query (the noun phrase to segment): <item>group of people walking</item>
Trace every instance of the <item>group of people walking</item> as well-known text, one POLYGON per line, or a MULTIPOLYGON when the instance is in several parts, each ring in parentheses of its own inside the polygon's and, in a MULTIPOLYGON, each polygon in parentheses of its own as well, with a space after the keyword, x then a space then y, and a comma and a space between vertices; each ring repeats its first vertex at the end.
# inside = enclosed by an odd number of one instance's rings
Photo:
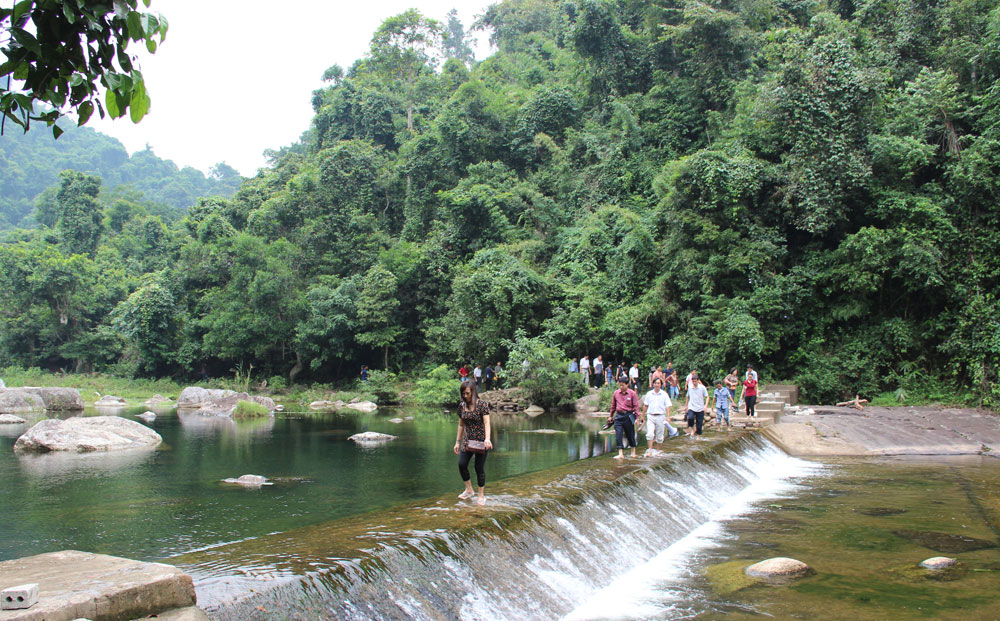
MULTIPOLYGON (((671 410, 679 394, 676 370, 668 363, 667 368, 657 367, 650 372, 648 382, 649 391, 640 399, 632 376, 618 375, 617 388, 613 394, 606 428, 614 426, 618 453, 615 459, 623 459, 625 449, 631 448, 631 457, 637 457, 636 429, 645 427, 647 444, 646 456, 657 455, 664 440, 680 436, 680 431, 670 424, 671 410)), ((740 401, 736 401, 736 392, 740 382, 735 368, 723 379, 716 380, 714 390, 710 395, 696 368, 686 377, 685 410, 686 433, 689 438, 700 439, 705 422, 706 412, 716 411, 716 424, 730 430, 730 413, 733 403, 745 403, 748 417, 756 417, 755 406, 757 395, 758 375, 749 364, 742 384, 743 390, 740 401)))
MULTIPOLYGON (((638 363, 604 366, 602 357, 598 355, 592 363, 586 356, 586 368, 575 358, 570 364, 569 371, 582 373, 581 368, 592 370, 608 383, 613 381, 618 385, 612 397, 607 427, 614 426, 618 460, 625 458, 624 450, 631 447, 631 457, 637 457, 636 429, 645 428, 647 444, 646 456, 656 456, 666 439, 679 437, 680 431, 670 423, 671 411, 679 395, 678 373, 671 363, 651 370, 647 378, 648 390, 641 399, 638 395, 638 363)), ((492 441, 489 404, 479 398, 479 389, 496 381, 502 366, 498 362, 495 368, 489 367, 484 371, 477 365, 471 374, 465 364, 458 370, 461 380, 457 436, 453 449, 458 458, 458 468, 465 487, 458 498, 473 499, 474 504, 485 505, 485 464, 488 453, 493 447, 492 441), (473 487, 469 464, 474 464, 477 487, 473 487)), ((758 377, 752 365, 748 365, 742 384, 743 390, 740 401, 736 402, 736 391, 740 383, 736 367, 723 379, 715 381, 715 389, 710 395, 696 368, 691 371, 685 380, 685 432, 689 438, 701 439, 707 411, 716 410, 717 425, 730 429, 730 412, 733 403, 745 402, 748 416, 755 417, 758 377)), ((584 375, 584 381, 590 384, 591 376, 589 372, 584 375)))
POLYGON ((499 360, 494 366, 488 365, 484 368, 480 365, 476 365, 471 371, 468 364, 461 365, 458 370, 459 379, 463 382, 467 379, 473 380, 476 384, 478 390, 486 390, 499 389, 503 376, 503 368, 499 360))

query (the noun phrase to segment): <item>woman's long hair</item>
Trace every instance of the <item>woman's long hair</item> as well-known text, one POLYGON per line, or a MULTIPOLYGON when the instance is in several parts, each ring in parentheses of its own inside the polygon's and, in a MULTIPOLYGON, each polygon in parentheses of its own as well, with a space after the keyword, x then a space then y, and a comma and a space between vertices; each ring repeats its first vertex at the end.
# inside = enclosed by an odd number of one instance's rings
POLYGON ((460 387, 460 402, 466 404, 469 411, 475 410, 478 403, 478 391, 476 382, 473 380, 464 380, 460 387), (471 403, 466 403, 464 395, 465 389, 468 387, 471 391, 471 403))

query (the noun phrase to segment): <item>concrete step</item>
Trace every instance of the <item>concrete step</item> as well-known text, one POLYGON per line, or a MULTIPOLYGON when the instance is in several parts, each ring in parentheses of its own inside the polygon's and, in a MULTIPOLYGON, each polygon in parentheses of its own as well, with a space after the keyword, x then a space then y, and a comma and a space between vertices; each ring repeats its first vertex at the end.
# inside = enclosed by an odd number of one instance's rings
POLYGON ((191 578, 175 567, 163 564, 142 562, 111 556, 67 550, 0 562, 0 580, 4 585, 39 584, 39 601, 29 609, 5 610, 0 614, 1 621, 32 621, 48 619, 132 619, 161 614, 174 609, 188 609, 196 604, 196 597, 191 578))

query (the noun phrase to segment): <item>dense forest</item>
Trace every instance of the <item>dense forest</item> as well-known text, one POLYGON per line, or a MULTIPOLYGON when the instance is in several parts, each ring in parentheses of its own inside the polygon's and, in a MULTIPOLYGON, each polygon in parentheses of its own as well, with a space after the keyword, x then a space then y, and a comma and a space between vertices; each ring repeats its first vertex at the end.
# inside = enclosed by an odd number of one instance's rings
POLYGON ((606 359, 695 366, 710 374, 733 365, 754 362, 768 378, 796 381, 811 401, 895 391, 902 397, 942 386, 991 406, 1000 403, 1000 251, 1000 10, 994 0, 842 0, 838 2, 783 0, 509 0, 491 6, 473 27, 487 31, 496 52, 479 63, 472 58, 461 23, 433 21, 413 10, 387 20, 373 35, 369 53, 348 68, 330 67, 312 101, 316 117, 299 142, 274 153, 274 166, 243 183, 232 198, 199 199, 182 221, 170 226, 123 201, 101 202, 99 179, 66 172, 40 227, 0 247, 0 364, 103 370, 126 374, 191 376, 205 362, 214 374, 252 363, 255 376, 319 382, 354 374, 361 363, 414 373, 436 364, 502 359, 529 338, 572 356, 602 353, 606 359))
POLYGON ((198 198, 217 195, 231 197, 243 179, 236 170, 223 163, 218 164, 207 178, 200 170, 188 167, 180 169, 171 161, 161 159, 148 148, 130 155, 119 141, 87 127, 76 127, 72 122, 62 122, 64 132, 58 140, 53 139, 51 130, 41 123, 34 123, 26 133, 12 123, 7 126, 0 140, 0 232, 17 227, 28 228, 39 224, 33 217, 37 209, 50 210, 63 170, 71 169, 101 178, 106 202, 124 198, 144 205, 147 211, 169 222, 180 219, 198 198))

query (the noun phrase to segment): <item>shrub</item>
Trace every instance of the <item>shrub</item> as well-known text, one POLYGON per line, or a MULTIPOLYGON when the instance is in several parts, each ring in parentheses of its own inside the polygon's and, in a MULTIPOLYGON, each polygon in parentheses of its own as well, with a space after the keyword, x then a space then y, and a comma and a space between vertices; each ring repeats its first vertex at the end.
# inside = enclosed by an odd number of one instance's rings
POLYGON ((369 379, 366 383, 359 378, 357 381, 358 390, 374 394, 378 403, 381 405, 399 403, 398 377, 395 373, 384 370, 369 370, 369 379))
POLYGON ((509 358, 508 373, 513 383, 519 386, 527 392, 531 402, 544 407, 567 405, 585 394, 588 390, 582 383, 580 375, 567 373, 568 362, 558 350, 544 342, 541 338, 528 338, 522 330, 517 330, 514 341, 504 341, 510 353, 509 358))
POLYGON ((277 376, 273 376, 267 380, 267 385, 271 392, 277 392, 283 390, 287 388, 287 381, 285 377, 280 375, 275 375, 277 376))
POLYGON ((239 401, 234 409, 233 416, 234 419, 265 417, 270 415, 270 410, 266 407, 255 402, 243 401, 239 401))
POLYGON ((459 399, 459 384, 454 370, 447 365, 440 365, 428 373, 427 377, 417 380, 413 397, 416 402, 427 405, 440 405, 457 403, 459 399))

